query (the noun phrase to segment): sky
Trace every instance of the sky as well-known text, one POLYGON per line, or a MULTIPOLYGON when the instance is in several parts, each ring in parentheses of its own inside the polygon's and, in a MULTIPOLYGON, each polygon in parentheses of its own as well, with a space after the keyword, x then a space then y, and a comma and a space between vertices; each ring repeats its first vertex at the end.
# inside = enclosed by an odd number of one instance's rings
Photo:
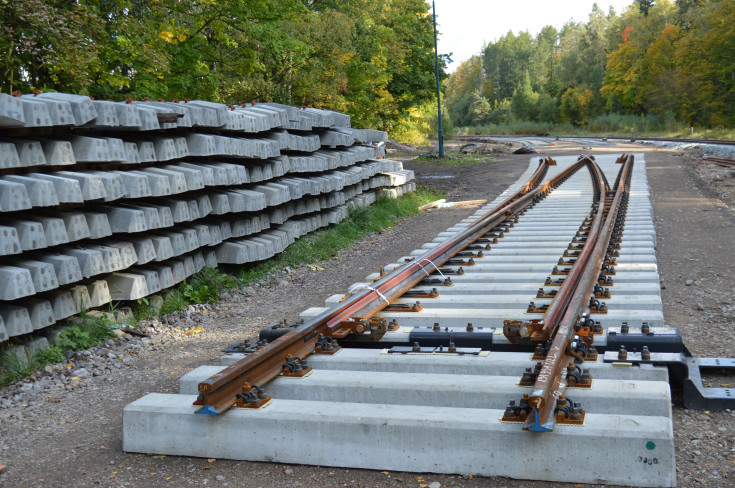
MULTIPOLYGON (((544 25, 552 25, 558 29, 570 19, 586 22, 595 2, 586 0, 507 0, 503 1, 483 0, 435 0, 439 35, 438 50, 440 54, 453 53, 452 62, 448 67, 448 72, 452 73, 461 62, 480 52, 485 43, 494 41, 511 30, 515 33, 526 31, 535 36, 544 25)), ((611 5, 619 14, 634 0, 598 0, 597 4, 606 13, 611 5)))

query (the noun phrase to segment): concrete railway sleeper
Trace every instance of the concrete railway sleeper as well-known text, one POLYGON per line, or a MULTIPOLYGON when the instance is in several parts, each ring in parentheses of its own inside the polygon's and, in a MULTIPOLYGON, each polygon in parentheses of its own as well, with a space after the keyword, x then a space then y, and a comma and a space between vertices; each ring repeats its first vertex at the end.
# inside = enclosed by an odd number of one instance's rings
POLYGON ((123 447, 125 451, 401 471, 472 474, 539 480, 670 487, 677 484, 671 406, 673 390, 689 408, 735 408, 735 392, 726 388, 703 388, 699 370, 735 370, 735 359, 690 357, 677 330, 664 326, 655 256, 655 240, 643 155, 599 155, 530 164, 524 176, 500 197, 425 245, 317 307, 304 311, 298 320, 263 328, 260 339, 229 346, 218 366, 202 366, 181 378, 179 394, 149 394, 124 408, 123 447), (568 446, 580 446, 574 460, 585 469, 568 470, 568 446))

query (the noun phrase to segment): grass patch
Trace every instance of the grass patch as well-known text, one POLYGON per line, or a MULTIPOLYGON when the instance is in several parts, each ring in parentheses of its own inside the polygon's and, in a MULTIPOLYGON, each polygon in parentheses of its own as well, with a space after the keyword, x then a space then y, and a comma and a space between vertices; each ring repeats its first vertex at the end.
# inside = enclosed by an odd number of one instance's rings
POLYGON ((47 365, 65 361, 68 352, 84 350, 103 343, 105 339, 114 337, 111 328, 113 321, 110 315, 102 312, 91 312, 83 311, 78 319, 64 329, 55 343, 49 345, 48 349, 38 351, 30 357, 24 352, 20 352, 18 344, 10 343, 5 346, 0 354, 0 386, 16 382, 32 374, 47 365))
POLYGON ((436 154, 422 155, 411 160, 412 163, 434 167, 446 168, 467 167, 482 163, 488 163, 493 161, 492 157, 488 155, 478 154, 464 154, 458 150, 454 151, 446 152, 444 157, 440 157, 436 154))
POLYGON ((37 370, 39 363, 35 358, 27 359, 24 355, 19 353, 16 349, 17 345, 13 342, 4 344, 3 350, 0 353, 0 387, 16 382, 32 374, 37 370))
POLYGON ((544 135, 556 136, 611 137, 633 137, 637 138, 654 137, 717 139, 735 139, 735 129, 720 127, 710 128, 694 127, 694 134, 691 127, 681 122, 675 120, 669 115, 650 114, 644 117, 629 114, 605 113, 594 117, 584 126, 575 126, 569 123, 562 123, 515 121, 506 123, 464 127, 456 129, 457 133, 463 135, 544 135))
POLYGON ((464 127, 456 129, 456 134, 467 135, 547 135, 549 134, 558 135, 554 132, 565 132, 575 129, 569 124, 558 124, 524 121, 515 121, 507 123, 492 124, 481 126, 474 126, 464 127))
POLYGON ((181 309, 187 305, 204 303, 217 302, 222 291, 238 286, 238 281, 231 276, 215 268, 207 266, 180 285, 170 291, 164 296, 160 311, 161 316, 181 309))
POLYGON ((348 247, 370 233, 379 231, 393 226, 401 218, 419 213, 418 207, 438 199, 443 196, 421 187, 416 191, 396 199, 380 198, 370 207, 351 210, 349 216, 342 222, 301 237, 283 252, 270 260, 244 267, 237 272, 238 279, 244 283, 256 282, 275 270, 333 258, 339 250, 348 247))

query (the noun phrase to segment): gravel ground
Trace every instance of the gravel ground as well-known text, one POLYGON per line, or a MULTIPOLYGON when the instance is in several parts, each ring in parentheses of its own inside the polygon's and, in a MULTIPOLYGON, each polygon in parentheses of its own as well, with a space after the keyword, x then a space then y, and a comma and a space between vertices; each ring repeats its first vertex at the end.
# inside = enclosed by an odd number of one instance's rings
MULTIPOLYGON (((121 452, 122 408, 148 392, 177 392, 179 376, 202 364, 218 364, 221 347, 255 336, 260 328, 284 319, 293 320, 303 309, 323 303, 325 297, 345 291, 349 285, 413 250, 476 209, 457 207, 429 211, 367 238, 328 261, 274 275, 262 283, 225 294, 219 303, 196 306, 140 325, 148 337, 126 336, 77 355, 67 363, 55 365, 23 382, 0 389, 0 465, 8 466, 0 476, 0 487, 131 486, 135 487, 188 486, 378 487, 403 486, 436 488, 443 486, 538 488, 556 486, 591 486, 521 481, 499 478, 402 473, 129 454, 121 452)), ((658 255, 666 322, 681 329, 691 351, 701 355, 732 355, 735 277, 731 246, 735 236, 735 216, 730 206, 732 195, 693 154, 629 144, 595 147, 595 151, 646 151, 658 237, 658 255)), ((679 486, 735 487, 735 412, 688 411, 675 406, 674 414, 679 486)), ((492 199, 525 170, 528 156, 506 155, 470 168, 434 168, 409 162, 405 166, 415 170, 420 183, 443 189, 449 200, 492 199)), ((590 151, 561 142, 541 150, 552 155, 577 154, 590 151)))

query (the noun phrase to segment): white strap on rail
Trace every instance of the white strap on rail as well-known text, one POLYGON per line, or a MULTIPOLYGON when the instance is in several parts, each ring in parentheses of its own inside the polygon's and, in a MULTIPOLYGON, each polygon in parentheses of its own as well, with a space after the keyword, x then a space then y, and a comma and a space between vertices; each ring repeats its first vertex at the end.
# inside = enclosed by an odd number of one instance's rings
POLYGON ((371 286, 367 285, 363 285, 351 290, 351 294, 359 290, 363 289, 367 289, 373 291, 379 295, 382 299, 386 301, 386 303, 390 304, 390 301, 380 292, 376 289, 371 286))
POLYGON ((430 273, 426 271, 424 267, 421 263, 421 261, 426 261, 434 267, 438 273, 442 276, 444 276, 440 269, 429 259, 427 258, 423 258, 416 261, 416 262, 427 275, 429 277, 430 273))

